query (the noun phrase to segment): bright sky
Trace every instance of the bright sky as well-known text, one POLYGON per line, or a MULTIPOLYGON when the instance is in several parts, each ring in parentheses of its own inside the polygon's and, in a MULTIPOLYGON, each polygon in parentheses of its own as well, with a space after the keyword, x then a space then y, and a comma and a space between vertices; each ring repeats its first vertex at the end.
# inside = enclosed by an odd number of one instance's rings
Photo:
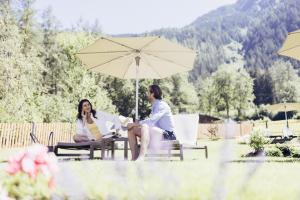
POLYGON ((64 27, 70 27, 76 23, 80 17, 92 24, 98 19, 104 33, 111 34, 134 33, 140 33, 160 28, 175 27, 182 27, 191 23, 198 17, 221 6, 234 3, 238 0, 36 0, 35 7, 38 11, 44 10, 49 6, 51 6, 54 14, 64 27))

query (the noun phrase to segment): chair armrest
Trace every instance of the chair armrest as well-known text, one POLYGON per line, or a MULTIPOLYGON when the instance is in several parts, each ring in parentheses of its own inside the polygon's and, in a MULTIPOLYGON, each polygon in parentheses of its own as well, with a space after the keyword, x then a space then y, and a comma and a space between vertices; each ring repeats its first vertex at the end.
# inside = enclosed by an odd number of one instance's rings
POLYGON ((39 141, 35 134, 31 132, 30 131, 30 136, 33 143, 39 143, 39 141))
POLYGON ((54 138, 53 137, 54 133, 52 132, 50 132, 48 139, 48 146, 54 146, 54 138), (51 145, 50 143, 51 140, 51 145))

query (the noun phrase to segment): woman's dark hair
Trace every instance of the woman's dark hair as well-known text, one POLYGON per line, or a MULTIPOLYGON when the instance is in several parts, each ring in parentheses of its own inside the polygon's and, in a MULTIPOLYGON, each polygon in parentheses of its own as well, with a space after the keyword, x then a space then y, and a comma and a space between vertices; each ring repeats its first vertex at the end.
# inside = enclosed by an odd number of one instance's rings
POLYGON ((83 103, 87 102, 89 103, 91 107, 91 111, 94 118, 98 118, 96 116, 96 111, 94 110, 93 109, 92 105, 88 99, 82 99, 79 103, 78 107, 78 111, 77 118, 78 119, 82 120, 82 113, 83 103))
POLYGON ((149 86, 149 89, 150 93, 154 94, 155 99, 157 99, 161 100, 162 98, 162 92, 159 86, 157 85, 153 85, 149 86))

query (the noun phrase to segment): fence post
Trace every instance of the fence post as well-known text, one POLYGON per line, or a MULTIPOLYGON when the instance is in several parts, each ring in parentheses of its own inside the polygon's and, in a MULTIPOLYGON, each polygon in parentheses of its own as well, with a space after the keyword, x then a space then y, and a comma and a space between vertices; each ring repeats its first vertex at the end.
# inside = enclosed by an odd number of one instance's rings
POLYGON ((239 121, 240 131, 240 136, 243 136, 242 129, 242 123, 243 122, 239 121))
POLYGON ((71 123, 71 125, 69 135, 69 140, 71 143, 72 139, 72 133, 73 127, 73 123, 71 123))

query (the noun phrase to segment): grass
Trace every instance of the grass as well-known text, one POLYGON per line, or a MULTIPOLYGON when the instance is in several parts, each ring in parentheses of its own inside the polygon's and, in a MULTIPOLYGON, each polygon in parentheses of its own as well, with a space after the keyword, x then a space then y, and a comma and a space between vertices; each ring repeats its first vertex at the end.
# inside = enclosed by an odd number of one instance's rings
MULTIPOLYGON (((223 140, 215 141, 201 140, 199 144, 205 144, 208 146, 209 158, 205 159, 204 150, 185 150, 185 162, 178 161, 178 159, 166 160, 149 159, 148 161, 136 163, 122 160, 122 152, 117 152, 117 161, 78 161, 60 162, 60 171, 57 177, 58 184, 66 194, 68 194, 72 200, 72 195, 77 196, 81 195, 88 199, 201 199, 247 199, 251 200, 286 199, 299 199, 300 195, 300 190, 298 182, 300 179, 300 159, 286 158, 241 158, 241 154, 247 154, 250 150, 248 145, 240 145, 234 140, 223 140)), ((1 150, 0 157, 3 158, 12 153, 11 151, 6 151, 1 150)))

